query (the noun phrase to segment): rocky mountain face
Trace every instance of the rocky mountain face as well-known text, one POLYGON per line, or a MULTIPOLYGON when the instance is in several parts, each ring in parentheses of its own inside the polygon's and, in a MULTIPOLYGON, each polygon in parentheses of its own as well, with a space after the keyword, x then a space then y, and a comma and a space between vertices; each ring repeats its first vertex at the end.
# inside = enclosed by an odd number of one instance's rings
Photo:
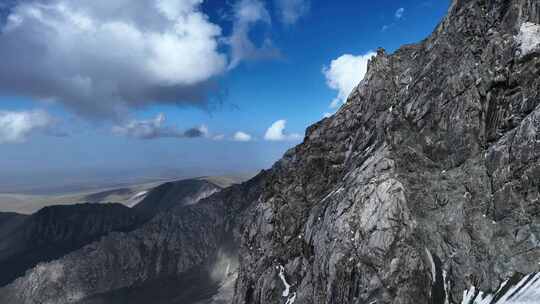
POLYGON ((304 143, 288 152, 274 167, 259 203, 246 219, 243 229, 239 276, 233 303, 461 303, 464 291, 474 286, 477 291, 470 301, 477 301, 478 290, 493 291, 516 273, 528 274, 540 270, 540 160, 540 2, 536 0, 469 0, 453 2, 446 17, 431 36, 419 44, 405 46, 390 55, 381 50, 370 62, 367 75, 337 114, 309 128, 304 143))
POLYGON ((159 288, 150 286, 152 282, 173 282, 165 298, 157 298, 153 303, 385 303, 400 304, 433 303, 532 303, 539 289, 540 227, 540 3, 536 0, 454 0, 447 16, 427 39, 417 44, 404 46, 391 55, 381 49, 371 61, 365 78, 335 115, 309 127, 303 143, 287 152, 272 168, 246 183, 228 188, 194 205, 172 208, 131 233, 115 233, 53 262, 38 265, 24 276, 0 290, 0 303, 97 303, 130 303, 137 291, 144 293, 140 297, 156 294, 159 288))

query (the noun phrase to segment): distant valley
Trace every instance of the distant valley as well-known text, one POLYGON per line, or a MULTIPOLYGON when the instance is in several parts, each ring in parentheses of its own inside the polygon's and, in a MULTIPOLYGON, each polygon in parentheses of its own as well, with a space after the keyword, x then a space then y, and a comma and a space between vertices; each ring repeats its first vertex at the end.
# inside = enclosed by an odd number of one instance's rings
MULTIPOLYGON (((167 182, 178 180, 173 178, 156 179, 152 181, 130 184, 113 185, 112 187, 93 188, 86 190, 62 193, 43 194, 21 193, 0 193, 0 212, 12 212, 22 214, 32 214, 44 207, 54 205, 69 205, 85 203, 118 203, 128 207, 132 207, 144 199, 149 190, 167 182)), ((207 180, 223 188, 227 187, 233 184, 239 183, 251 177, 250 173, 245 174, 199 177, 195 179, 207 180)))

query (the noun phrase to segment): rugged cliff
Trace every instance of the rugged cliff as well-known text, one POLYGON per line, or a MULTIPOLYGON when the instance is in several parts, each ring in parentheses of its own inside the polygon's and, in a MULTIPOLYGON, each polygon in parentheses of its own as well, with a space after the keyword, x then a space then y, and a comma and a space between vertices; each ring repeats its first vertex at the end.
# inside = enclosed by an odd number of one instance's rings
POLYGON ((539 199, 540 181, 540 3, 536 0, 470 0, 453 2, 446 17, 429 38, 419 44, 404 46, 390 56, 380 49, 377 56, 370 62, 367 75, 337 114, 309 128, 304 143, 288 152, 274 167, 266 189, 254 212, 249 215, 243 228, 240 269, 233 303, 461 303, 463 292, 473 286, 485 291, 496 290, 501 283, 517 272, 524 274, 540 270, 540 203, 539 199))
MULTIPOLYGON (((224 284, 213 300, 237 303, 411 303, 479 303, 483 293, 496 293, 488 300, 493 303, 513 297, 527 300, 527 292, 538 293, 540 249, 540 3, 536 0, 454 0, 445 18, 430 37, 418 44, 405 46, 390 55, 381 49, 369 65, 367 75, 337 114, 310 127, 302 144, 292 149, 268 171, 245 184, 227 189, 193 206, 160 215, 137 231, 127 234, 113 234, 60 260, 38 266, 21 279, 0 290, 0 295, 14 303, 72 303, 105 293, 173 275, 180 278, 200 268, 220 270, 216 282, 229 282, 237 256, 239 264, 233 299, 227 296, 232 286, 224 284), (524 274, 534 273, 521 281, 524 274)), ((177 294, 156 303, 189 303, 177 294)), ((182 290, 192 285, 175 285, 182 290)), ((208 269, 198 273, 211 275, 208 269)))

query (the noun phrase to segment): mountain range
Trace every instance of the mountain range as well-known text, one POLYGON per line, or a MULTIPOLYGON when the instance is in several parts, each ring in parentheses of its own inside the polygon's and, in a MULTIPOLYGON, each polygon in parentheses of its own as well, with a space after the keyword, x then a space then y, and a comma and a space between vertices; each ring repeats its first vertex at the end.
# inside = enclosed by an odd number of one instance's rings
MULTIPOLYGON (((101 208, 118 208, 118 224, 99 225, 110 229, 92 229, 86 245, 26 268, 26 273, 0 288, 0 303, 117 303, 286 303, 361 303, 424 304, 537 303, 540 287, 540 51, 540 2, 536 0, 453 0, 446 16, 429 37, 419 43, 404 46, 391 54, 380 48, 369 63, 367 74, 336 114, 309 127, 301 144, 289 150, 277 163, 248 181, 219 190, 208 185, 186 192, 169 184, 158 188, 128 213, 142 212, 142 223, 137 216, 123 219, 122 210, 114 205, 101 208)), ((0 226, 17 227, 28 222, 23 216, 7 214, 0 216, 0 226)), ((46 244, 52 240, 70 240, 78 225, 72 225, 65 238, 45 232, 46 244)), ((1 248, 10 243, 11 232, 0 241, 1 248)))

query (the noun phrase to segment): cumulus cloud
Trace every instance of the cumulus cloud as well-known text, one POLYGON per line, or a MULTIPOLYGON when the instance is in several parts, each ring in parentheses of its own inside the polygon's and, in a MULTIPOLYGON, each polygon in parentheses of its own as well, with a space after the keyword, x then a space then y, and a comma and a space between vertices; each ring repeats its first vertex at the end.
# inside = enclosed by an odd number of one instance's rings
POLYGON ((394 15, 397 20, 398 18, 398 20, 402 18, 403 18, 405 11, 405 10, 402 6, 401 8, 397 9, 394 15))
POLYGON ((203 125, 203 126, 192 128, 185 130, 179 130, 176 126, 165 125, 166 119, 163 113, 157 115, 154 119, 148 120, 134 120, 124 125, 113 127, 113 133, 119 135, 142 139, 173 138, 199 138, 208 136, 209 132, 207 127, 203 125))
POLYGON ((275 4, 278 9, 281 20, 285 25, 292 25, 296 23, 301 17, 308 13, 310 6, 310 0, 275 0, 275 4))
POLYGON ((330 108, 336 108, 345 103, 349 95, 364 77, 367 71, 367 65, 369 60, 377 54, 373 52, 366 53, 368 54, 356 56, 348 54, 343 55, 331 62, 329 67, 324 67, 323 72, 326 78, 328 87, 338 91, 338 96, 330 103, 330 108))
POLYGON ((0 144, 5 143, 18 143, 26 141, 31 134, 40 131, 47 131, 53 126, 54 120, 50 115, 43 111, 39 110, 35 110, 33 111, 22 111, 18 112, 6 111, 0 111, 0 144))
POLYGON ((29 0, 19 2, 10 11, 0 30, 0 91, 9 94, 21 95, 39 99, 53 100, 82 115, 89 117, 112 118, 122 116, 129 109, 143 107, 157 102, 161 103, 203 105, 217 88, 212 80, 227 69, 227 55, 219 51, 219 40, 223 38, 221 28, 210 22, 208 18, 199 8, 203 0, 83 0, 79 1, 59 0, 29 0))
POLYGON ((286 120, 279 120, 275 122, 267 129, 264 138, 269 141, 275 141, 296 140, 301 139, 301 135, 295 133, 291 134, 287 134, 284 132, 286 127, 286 120))
POLYGON ((247 142, 252 140, 252 136, 247 133, 240 131, 239 131, 234 134, 233 139, 235 141, 243 142, 247 142))
POLYGON ((234 14, 233 19, 233 28, 231 36, 226 40, 231 49, 231 56, 229 64, 229 69, 236 67, 242 60, 249 60, 270 59, 280 57, 279 51, 268 37, 264 39, 260 46, 255 45, 249 36, 252 27, 258 24, 269 26, 271 25, 271 17, 263 1, 257 0, 239 0, 233 7, 234 14))

